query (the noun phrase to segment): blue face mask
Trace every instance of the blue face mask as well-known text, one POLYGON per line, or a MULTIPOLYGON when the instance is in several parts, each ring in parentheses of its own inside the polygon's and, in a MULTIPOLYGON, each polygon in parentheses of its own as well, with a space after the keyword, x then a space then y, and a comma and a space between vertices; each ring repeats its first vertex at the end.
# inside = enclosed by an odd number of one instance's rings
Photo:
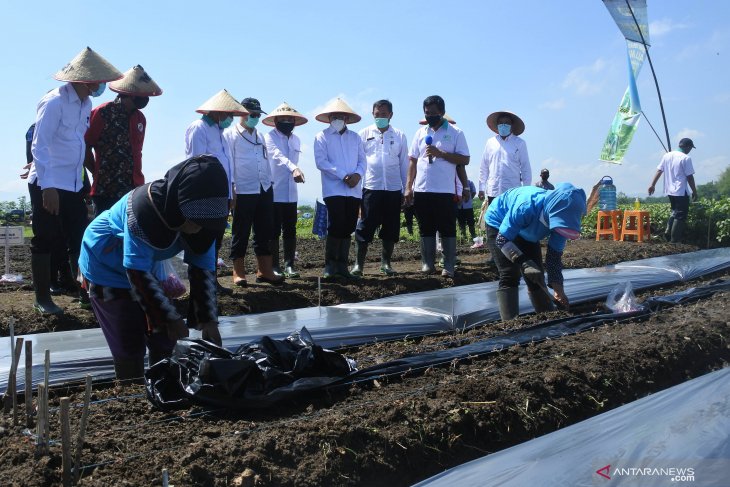
POLYGON ((378 129, 384 129, 388 127, 389 125, 389 119, 387 118, 375 118, 375 124, 378 129))
POLYGON ((498 124, 498 127, 497 125, 499 135, 503 137, 507 137, 511 132, 511 125, 509 124, 498 124))
POLYGON ((97 97, 104 93, 104 92, 106 88, 106 82, 102 83, 100 83, 98 87, 95 91, 91 92, 90 95, 92 97, 97 97))
POLYGON ((233 121, 233 117, 232 116, 228 116, 228 117, 218 122, 218 126, 223 129, 227 128, 231 125, 233 121))
POLYGON ((249 128, 253 129, 258 123, 260 118, 258 117, 255 118, 250 116, 245 120, 245 125, 249 128))

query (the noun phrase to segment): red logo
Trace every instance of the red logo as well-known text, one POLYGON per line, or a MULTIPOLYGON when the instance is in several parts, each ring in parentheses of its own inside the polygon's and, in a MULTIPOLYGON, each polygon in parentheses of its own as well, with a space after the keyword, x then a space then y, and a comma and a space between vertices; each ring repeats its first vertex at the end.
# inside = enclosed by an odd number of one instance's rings
POLYGON ((596 473, 601 476, 609 480, 611 479, 610 475, 610 464, 609 464, 597 470, 596 473))

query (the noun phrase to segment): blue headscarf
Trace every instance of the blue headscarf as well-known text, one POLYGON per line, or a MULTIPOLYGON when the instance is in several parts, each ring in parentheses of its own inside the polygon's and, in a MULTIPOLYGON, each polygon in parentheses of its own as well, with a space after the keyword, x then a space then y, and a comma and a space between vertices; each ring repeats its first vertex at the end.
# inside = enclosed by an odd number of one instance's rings
POLYGON ((586 213, 586 196, 584 190, 576 187, 569 183, 558 183, 553 191, 548 191, 545 196, 544 209, 544 216, 550 229, 566 228, 578 232, 581 230, 581 219, 586 213))

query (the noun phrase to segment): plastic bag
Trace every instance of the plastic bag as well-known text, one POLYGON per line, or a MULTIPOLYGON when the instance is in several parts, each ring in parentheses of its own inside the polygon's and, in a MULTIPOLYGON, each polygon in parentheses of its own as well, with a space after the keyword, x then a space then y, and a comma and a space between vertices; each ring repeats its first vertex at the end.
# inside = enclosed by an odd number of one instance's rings
POLYGON ((630 280, 615 286, 613 290, 608 295, 606 303, 606 307, 615 313, 622 313, 638 311, 645 307, 639 303, 633 291, 633 287, 630 280))
POLYGON ((157 263, 154 274, 157 277, 166 296, 171 299, 175 299, 184 295, 188 291, 176 272, 171 259, 167 259, 157 263))

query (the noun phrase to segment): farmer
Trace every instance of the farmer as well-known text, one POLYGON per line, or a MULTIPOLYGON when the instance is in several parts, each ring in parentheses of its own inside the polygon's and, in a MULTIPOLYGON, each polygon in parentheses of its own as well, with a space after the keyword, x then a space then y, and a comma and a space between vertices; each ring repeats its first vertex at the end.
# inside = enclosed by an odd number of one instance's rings
MULTIPOLYGON (((231 155, 228 147, 223 138, 223 130, 231 126, 234 115, 242 115, 249 112, 241 105, 225 90, 221 90, 197 109, 203 116, 190 124, 186 130, 185 137, 185 153, 188 158, 205 154, 213 155, 223 167, 228 178, 229 196, 229 207, 233 209, 235 194, 233 183, 233 172, 231 155)), ((216 237, 216 264, 221 246, 225 231, 225 226, 216 237)), ((216 277, 215 283, 217 292, 228 295, 232 294, 232 290, 222 286, 216 277)))
POLYGON ((298 278, 299 274, 295 269, 297 208, 298 194, 297 185, 305 182, 304 174, 298 165, 301 152, 301 142, 298 136, 293 133, 295 127, 307 123, 307 118, 302 115, 286 103, 283 103, 261 121, 264 125, 276 127, 266 134, 265 138, 273 182, 274 231, 270 245, 273 261, 273 268, 275 273, 281 273, 288 278, 298 278), (279 263, 279 238, 283 237, 284 268, 282 272, 279 263))
POLYGON ((525 186, 509 190, 493 200, 486 212, 487 245, 495 260, 499 274, 499 283, 497 291, 497 302, 502 320, 512 319, 519 314, 518 286, 521 274, 525 279, 531 301, 537 313, 552 310, 553 304, 543 276, 543 269, 547 270, 548 285, 553 289, 555 302, 566 308, 570 303, 563 290, 562 253, 567 240, 580 238, 581 217, 586 213, 586 197, 584 191, 568 183, 561 183, 552 191, 530 186, 525 186), (539 241, 549 236, 544 266, 539 241))
POLYGON ((235 193, 232 230, 231 257, 233 261, 233 280, 235 285, 243 287, 247 285, 244 262, 252 228, 253 230, 253 248, 257 262, 256 282, 281 285, 285 278, 272 272, 272 257, 269 243, 273 235, 273 224, 274 216, 272 178, 264 136, 255 129, 263 112, 259 101, 254 98, 245 98, 241 103, 249 113, 241 115, 239 124, 235 124, 223 131, 223 137, 231 155, 235 193))
POLYGON ((692 200, 697 202, 698 194, 694 179, 694 172, 692 160, 689 156, 690 151, 695 147, 692 140, 688 138, 682 138, 679 143, 679 150, 668 152, 663 156, 648 190, 649 195, 654 194, 656 182, 664 173, 664 191, 668 195, 672 212, 665 231, 665 239, 674 243, 680 243, 684 234, 689 208, 689 198, 687 190, 688 185, 692 191, 692 200))
POLYGON ((86 167, 92 172, 93 182, 91 193, 96 216, 113 205, 116 201, 134 188, 145 183, 142 171, 142 151, 146 130, 146 119, 141 110, 148 105, 149 97, 161 95, 162 90, 141 66, 137 65, 124 73, 124 77, 110 84, 109 88, 118 94, 115 100, 103 104, 92 110, 89 128, 85 136, 86 146, 86 167))
POLYGON ((548 181, 550 174, 549 170, 547 168, 543 168, 540 173, 540 180, 534 183, 534 186, 544 189, 549 190, 554 190, 553 184, 548 181))
POLYGON ((319 121, 330 125, 315 136, 314 147, 315 164, 321 173, 322 195, 327 208, 328 216, 327 236, 325 243, 325 261, 324 278, 331 278, 335 276, 350 278, 355 277, 348 271, 348 262, 351 243, 351 235, 355 231, 362 194, 361 180, 365 173, 366 159, 361 138, 357 133, 347 128, 347 124, 360 122, 361 118, 342 100, 338 98, 327 105, 323 111, 314 118, 319 121))
MULTIPOLYGON (((36 120, 31 149, 33 160, 28 179, 33 216, 32 224, 34 236, 31 241, 31 269, 35 295, 34 308, 44 314, 59 314, 63 311, 53 301, 50 294, 51 254, 58 242, 62 240, 70 260, 72 276, 77 276, 79 250, 84 229, 88 222, 84 188, 86 179, 83 165, 86 152, 84 137, 88 127, 92 104, 89 98, 101 95, 106 87, 106 82, 122 78, 122 73, 91 49, 87 47, 60 71, 55 74, 54 78, 68 83, 47 93, 38 103, 36 120)), ((84 292, 80 292, 79 296, 83 305, 87 300, 84 292)))
POLYGON ((94 312, 111 350, 117 379, 124 380, 140 378, 144 371, 145 348, 149 349, 149 363, 153 364, 169 355, 177 339, 188 336, 188 327, 202 330, 203 338, 220 345, 221 339, 218 329, 215 284, 215 238, 227 225, 229 187, 226 172, 216 158, 206 155, 189 159, 171 168, 162 179, 140 186, 121 198, 110 210, 101 214, 86 228, 79 262, 85 285, 89 292, 94 312), (158 262, 172 257, 182 251, 188 268, 190 298, 186 324, 171 301, 165 294, 156 274, 158 262))
POLYGON ((441 235, 444 258, 443 277, 453 278, 456 258, 456 223, 457 209, 454 198, 457 185, 457 167, 468 165, 470 158, 468 148, 464 134, 457 126, 449 124, 445 116, 445 102, 442 97, 435 95, 426 98, 423 102, 424 118, 428 124, 416 132, 409 150, 409 165, 408 178, 404 197, 406 204, 414 204, 421 236, 422 273, 435 273, 436 239, 436 231, 441 235))
POLYGON ((392 102, 386 100, 378 100, 373 105, 372 113, 375 123, 359 131, 367 161, 362 195, 361 216, 355 233, 356 241, 356 264, 351 273, 362 276, 368 245, 372 242, 376 230, 380 228, 379 234, 382 244, 380 273, 393 276, 395 272, 390 265, 395 243, 399 240, 400 228, 400 214, 409 163, 407 139, 404 133, 390 124, 393 114, 392 102))

